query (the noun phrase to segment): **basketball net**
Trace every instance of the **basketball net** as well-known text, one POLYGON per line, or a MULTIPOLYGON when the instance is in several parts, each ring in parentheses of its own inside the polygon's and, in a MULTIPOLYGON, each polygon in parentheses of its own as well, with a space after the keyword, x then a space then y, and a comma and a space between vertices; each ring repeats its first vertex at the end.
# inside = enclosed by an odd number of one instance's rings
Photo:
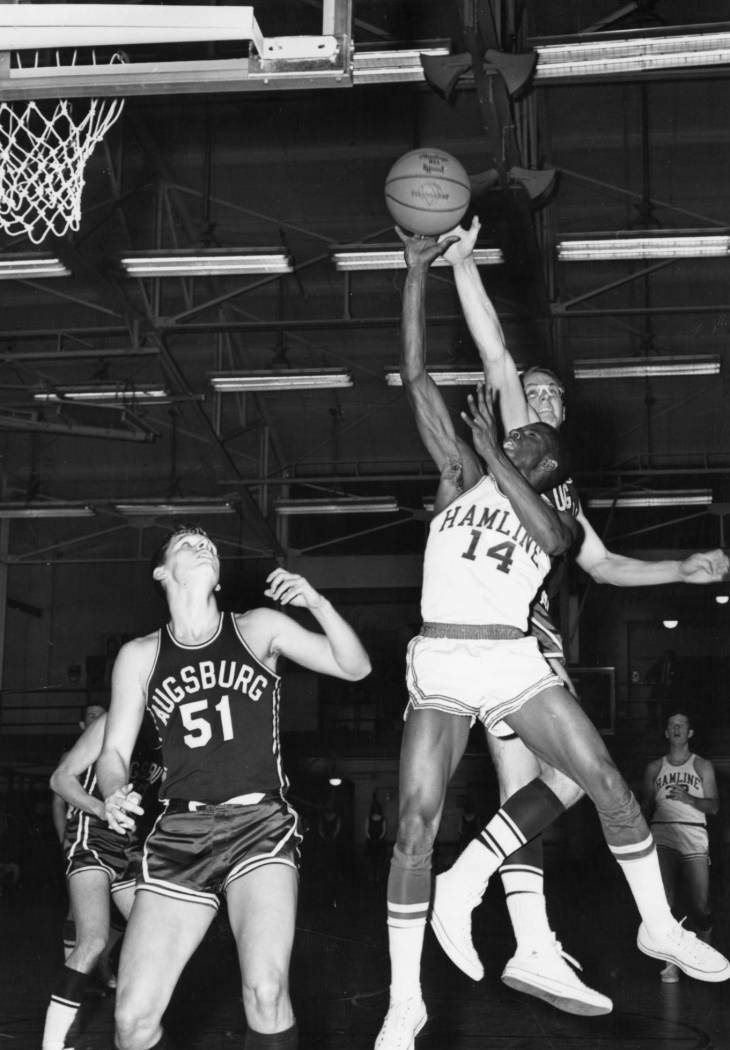
MULTIPOLYGON (((12 237, 26 235, 34 244, 38 244, 50 234, 61 238, 68 230, 78 231, 81 219, 81 198, 85 183, 84 172, 85 166, 95 147, 122 113, 124 99, 92 99, 60 99, 54 102, 18 101, 0 102, 0 229, 12 237)), ((125 61, 118 52, 110 58, 112 63, 125 61)))

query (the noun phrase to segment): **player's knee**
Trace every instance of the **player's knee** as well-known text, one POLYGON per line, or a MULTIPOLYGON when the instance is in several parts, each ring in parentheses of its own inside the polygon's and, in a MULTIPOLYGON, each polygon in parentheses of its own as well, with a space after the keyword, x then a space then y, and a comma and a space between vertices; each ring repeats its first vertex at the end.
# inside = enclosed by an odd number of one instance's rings
POLYGON ((269 970, 266 974, 253 975, 251 979, 243 979, 243 998, 246 1017, 256 1030, 267 1030, 278 1021, 282 1011, 288 1004, 288 989, 284 974, 269 970))
POLYGON ((437 820, 422 809, 413 809, 402 814, 399 823, 397 837, 397 846, 401 853, 406 855, 423 854, 431 851, 435 840, 438 825, 437 820))
POLYGON ((160 1022, 159 1013, 141 1008, 138 1004, 126 999, 123 994, 118 996, 115 1011, 116 1042, 120 1050, 140 1050, 153 1045, 159 1032, 160 1022))

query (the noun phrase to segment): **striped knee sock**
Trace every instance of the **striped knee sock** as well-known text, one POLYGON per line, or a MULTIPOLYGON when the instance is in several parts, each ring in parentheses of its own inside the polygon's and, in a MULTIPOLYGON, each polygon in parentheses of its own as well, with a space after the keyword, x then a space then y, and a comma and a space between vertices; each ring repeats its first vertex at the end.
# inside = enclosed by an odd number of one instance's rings
POLYGON ((391 862, 387 891, 387 919, 391 974, 390 995, 393 1002, 401 1001, 421 994, 420 967, 426 922, 431 898, 432 872, 432 852, 408 856, 395 845, 391 862))
POLYGON ((653 838, 650 834, 639 843, 624 845, 608 844, 611 852, 619 864, 627 881, 644 924, 649 932, 659 934, 665 932, 674 921, 666 896, 660 871, 657 853, 653 838))
POLYGON ((63 1050, 67 1034, 79 1010, 88 979, 88 974, 64 966, 57 975, 52 987, 51 998, 46 1015, 42 1043, 42 1050, 63 1050))
POLYGON ((503 884, 507 906, 518 949, 533 950, 546 943, 552 944, 554 937, 549 925, 544 894, 542 836, 536 836, 510 856, 500 867, 500 876, 503 884))
POLYGON ((298 1029, 296 1024, 284 1031, 273 1033, 259 1033, 249 1028, 244 1038, 243 1050, 297 1050, 298 1042, 298 1029))
POLYGON ((470 892, 482 895, 491 876, 502 864, 505 859, 524 846, 564 812, 564 806, 550 788, 541 779, 537 778, 511 796, 471 843, 464 850, 450 871, 463 875, 470 892))

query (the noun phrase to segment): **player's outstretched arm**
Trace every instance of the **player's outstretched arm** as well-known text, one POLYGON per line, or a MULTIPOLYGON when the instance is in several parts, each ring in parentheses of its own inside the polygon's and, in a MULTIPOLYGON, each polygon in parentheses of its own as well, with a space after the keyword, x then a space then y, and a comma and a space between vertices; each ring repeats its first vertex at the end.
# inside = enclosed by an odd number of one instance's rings
POLYGON ((403 292, 400 371, 405 391, 412 409, 419 434, 440 473, 447 464, 461 463, 464 487, 470 488, 483 472, 473 451, 458 438, 450 415, 440 391, 426 370, 425 357, 425 299, 428 270, 432 262, 442 254, 450 242, 446 240, 439 243, 434 238, 408 237, 398 230, 398 235, 403 243, 407 269, 403 292))
POLYGON ((559 515, 550 503, 542 499, 507 457, 498 441, 496 423, 493 408, 493 393, 480 387, 476 399, 471 394, 468 398, 469 413, 461 412, 462 417, 470 427, 474 436, 474 446, 487 463, 491 474, 510 502, 514 511, 527 532, 547 554, 554 556, 562 553, 574 543, 577 530, 574 520, 568 515, 559 515))
POLYGON ((103 715, 91 723, 63 757, 50 777, 50 788, 65 802, 88 814, 105 819, 103 802, 89 794, 82 787, 79 778, 87 769, 97 761, 101 751, 105 725, 107 716, 103 715))
POLYGON ((609 551, 590 524, 581 509, 578 515, 578 520, 583 530, 583 542, 576 556, 577 564, 597 582, 626 587, 657 585, 680 582, 700 584, 718 583, 724 579, 730 569, 730 562, 722 550, 693 554, 683 560, 669 560, 651 561, 627 557, 609 551))
POLYGON ((313 588, 305 578, 277 567, 267 578, 266 595, 283 606, 307 608, 325 633, 308 631, 291 618, 279 613, 271 613, 271 625, 270 652, 284 656, 309 669, 351 681, 358 681, 370 674, 371 664, 368 655, 354 630, 323 595, 313 588))
POLYGON ((149 643, 149 639, 136 639, 122 646, 113 666, 111 703, 106 723, 103 745, 96 767, 99 786, 104 799, 105 818, 112 829, 122 834, 135 827, 134 816, 143 813, 137 794, 129 781, 131 756, 143 719, 145 707, 145 683, 151 669, 154 649, 149 643))
POLYGON ((452 265, 455 283, 460 302, 469 331, 479 354, 487 385, 499 394, 499 410, 504 427, 508 430, 521 426, 535 418, 528 408, 518 370, 506 344, 502 327, 495 308, 486 291, 473 255, 480 228, 479 219, 475 216, 468 231, 458 226, 443 237, 458 237, 458 240, 444 252, 444 258, 452 265))

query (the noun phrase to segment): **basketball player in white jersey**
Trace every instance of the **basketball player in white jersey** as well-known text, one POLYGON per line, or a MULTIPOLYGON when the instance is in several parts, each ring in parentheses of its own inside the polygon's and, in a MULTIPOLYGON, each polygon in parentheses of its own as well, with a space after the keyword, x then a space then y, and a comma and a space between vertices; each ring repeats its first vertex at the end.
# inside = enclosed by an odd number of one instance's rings
MULTIPOLYGON (((452 264, 456 286, 469 330, 480 354, 487 382, 498 392, 501 418, 505 431, 536 418, 560 428, 565 418, 564 389, 558 377, 548 369, 530 368, 521 379, 505 342, 498 316, 486 292, 472 254, 479 231, 479 221, 476 217, 468 231, 458 227, 450 233, 445 258, 452 264)), ((560 946, 549 926, 543 890, 542 841, 537 837, 510 858, 500 871, 518 950, 508 962, 501 978, 509 986, 540 998, 565 1011, 581 1014, 598 1012, 595 1001, 565 963, 560 946)), ((704 584, 720 581, 730 566, 722 550, 694 554, 683 560, 644 561, 609 552, 584 515, 573 485, 568 486, 583 539, 579 549, 573 552, 580 567, 597 582, 621 586, 646 586, 677 582, 704 584)), ((482 880, 473 853, 437 879, 432 921, 437 938, 453 962, 476 981, 483 976, 483 967, 471 941, 471 911, 480 899, 482 880)), ((502 739, 487 733, 488 746, 496 768, 502 802, 534 778, 540 769, 536 759, 519 739, 502 739)), ((530 626, 553 670, 572 688, 565 670, 560 636, 543 609, 534 606, 530 626)))
POLYGON ((421 436, 442 476, 424 557, 421 633, 410 642, 407 660, 408 703, 399 766, 399 822, 387 889, 389 950, 391 965, 390 1006, 375 1044, 376 1050, 413 1050, 415 1037, 428 1020, 420 986, 420 960, 431 893, 432 853, 449 781, 463 753, 472 723, 477 717, 489 732, 512 730, 542 759, 544 773, 510 798, 483 830, 478 850, 491 858, 483 885, 509 855, 547 827, 575 797, 577 783, 594 802, 608 846, 622 868, 642 919, 637 943, 645 953, 677 962, 685 971, 703 980, 718 981, 730 978, 730 963, 675 922, 664 895, 654 844, 635 798, 608 753, 598 732, 539 652, 536 640, 526 635, 530 605, 550 567, 550 557, 566 550, 576 536, 575 519, 539 495, 563 481, 562 452, 557 430, 540 421, 511 430, 500 447, 489 396, 470 402, 471 416, 461 413, 490 472, 486 476, 475 452, 458 438, 440 392, 424 368, 425 289, 429 265, 448 247, 428 238, 404 238, 407 269, 403 298, 401 377, 421 436))
MULTIPOLYGON (((710 761, 690 751, 690 741, 695 734, 689 716, 682 711, 676 711, 667 719, 665 736, 669 743, 669 750, 664 756, 649 763, 644 773, 643 790, 643 807, 657 845, 660 865, 668 900, 674 906, 677 889, 682 886, 689 909, 689 920, 697 935, 708 942, 710 938, 712 923, 710 899, 710 863, 706 815, 713 815, 719 812, 719 796, 714 768, 710 761)), ((666 983, 674 983, 679 980, 679 970, 669 962, 661 972, 661 980, 666 983)))
POLYGON ((133 822, 140 808, 129 801, 129 756, 145 710, 152 716, 160 742, 165 775, 160 791, 163 810, 146 842, 140 878, 120 958, 115 1018, 117 1050, 148 1050, 166 1045, 161 1020, 183 969, 205 935, 225 894, 230 925, 238 948, 244 1010, 248 1025, 244 1050, 296 1050, 298 1034, 287 984, 295 922, 300 834, 297 815, 286 800, 288 783, 282 767, 279 736, 280 656, 314 671, 354 682, 367 676, 371 663, 356 634, 324 597, 302 577, 277 567, 268 577, 265 594, 276 603, 307 609, 321 630, 311 632, 277 609, 261 607, 239 614, 221 614, 216 601, 220 571, 217 548, 203 530, 187 527, 172 534, 158 554, 152 576, 164 590, 171 618, 165 627, 123 645, 113 668, 111 703, 103 752, 97 764, 109 827, 121 832, 133 822))

